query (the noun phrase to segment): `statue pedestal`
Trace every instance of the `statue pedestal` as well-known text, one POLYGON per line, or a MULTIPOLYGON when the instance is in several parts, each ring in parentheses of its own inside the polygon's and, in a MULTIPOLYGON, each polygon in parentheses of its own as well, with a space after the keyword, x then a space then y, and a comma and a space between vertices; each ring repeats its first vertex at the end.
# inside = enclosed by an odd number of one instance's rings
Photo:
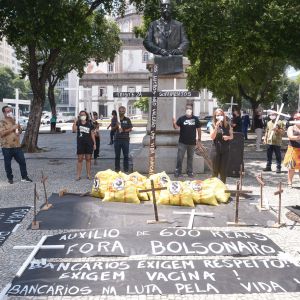
MULTIPOLYGON (((172 125, 173 111, 173 98, 158 98, 157 116, 156 137, 155 173, 163 171, 170 173, 174 173, 176 167, 177 149, 179 134, 179 130, 174 130, 172 125)), ((140 172, 140 173, 147 174, 149 170, 149 146, 150 138, 149 134, 150 130, 150 108, 149 113, 147 129, 147 135, 144 136, 143 141, 143 147, 140 152, 136 152, 132 154, 133 164, 133 170, 140 172)), ((158 84, 158 91, 175 89, 174 80, 176 77, 176 89, 186 89, 186 83, 187 73, 179 73, 181 74, 163 75, 159 75, 158 84)), ((193 102, 193 98, 178 98, 176 100, 176 120, 181 116, 185 114, 185 107, 187 103, 193 102)), ((204 159, 194 154, 193 173, 204 173, 204 159)), ((184 71, 189 65, 189 60, 183 57, 183 63, 184 71)), ((185 155, 181 172, 186 173, 186 157, 185 155)), ((151 70, 153 66, 153 61, 148 63, 148 68, 151 70)), ((152 87, 152 81, 150 86, 152 87)))

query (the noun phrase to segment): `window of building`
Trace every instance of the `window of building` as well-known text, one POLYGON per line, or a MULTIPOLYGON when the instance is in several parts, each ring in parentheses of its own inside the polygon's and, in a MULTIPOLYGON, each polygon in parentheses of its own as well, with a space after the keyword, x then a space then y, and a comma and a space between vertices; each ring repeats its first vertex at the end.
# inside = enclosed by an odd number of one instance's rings
POLYGON ((149 58, 149 53, 148 52, 144 52, 143 55, 143 63, 144 63, 148 62, 149 58))
POLYGON ((145 92, 149 92, 149 87, 142 87, 142 91, 145 92))
POLYGON ((100 87, 99 90, 98 96, 100 97, 104 97, 106 95, 106 91, 105 87, 100 87))
POLYGON ((131 93, 136 92, 136 88, 134 87, 129 87, 128 86, 127 91, 131 93))
POLYGON ((135 115, 136 113, 136 108, 134 106, 134 102, 136 101, 129 101, 127 107, 127 112, 129 116, 135 115))
POLYGON ((108 72, 113 72, 114 70, 114 64, 110 62, 108 64, 108 72))

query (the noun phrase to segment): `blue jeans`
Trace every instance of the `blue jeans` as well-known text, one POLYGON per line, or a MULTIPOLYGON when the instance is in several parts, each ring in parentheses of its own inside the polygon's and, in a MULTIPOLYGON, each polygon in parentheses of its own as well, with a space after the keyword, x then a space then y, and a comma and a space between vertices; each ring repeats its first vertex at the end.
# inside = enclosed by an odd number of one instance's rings
POLYGON ((123 163, 124 168, 124 172, 128 172, 129 170, 129 140, 116 140, 114 141, 115 159, 115 171, 118 172, 120 171, 120 162, 121 150, 122 150, 124 158, 123 163))
POLYGON ((187 174, 192 174, 193 172, 193 159, 195 147, 195 145, 187 145, 179 142, 178 144, 177 161, 176 167, 176 171, 181 174, 182 172, 182 164, 184 157, 186 151, 187 153, 187 174))
POLYGON ((15 159, 19 165, 21 174, 22 179, 23 178, 27 177, 26 161, 25 160, 24 154, 21 148, 20 147, 16 148, 2 148, 2 152, 4 157, 4 161, 6 174, 8 179, 12 181, 13 177, 11 165, 12 158, 16 158, 15 159))
POLYGON ((275 145, 269 145, 268 143, 267 148, 267 167, 271 167, 272 163, 272 160, 273 152, 275 152, 276 161, 277 169, 280 170, 281 168, 282 157, 281 154, 281 146, 275 145))

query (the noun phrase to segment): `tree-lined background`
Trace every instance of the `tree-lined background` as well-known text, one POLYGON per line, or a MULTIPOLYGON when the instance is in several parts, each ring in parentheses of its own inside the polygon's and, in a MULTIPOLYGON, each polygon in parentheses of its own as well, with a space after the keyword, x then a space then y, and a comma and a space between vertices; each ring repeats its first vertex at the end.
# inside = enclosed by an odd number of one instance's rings
MULTIPOLYGON (((184 23, 190 42, 190 48, 188 54, 191 64, 188 73, 188 86, 193 89, 209 88, 221 103, 227 103, 233 95, 234 101, 254 109, 261 104, 267 106, 285 100, 288 111, 292 112, 297 109, 298 89, 297 82, 291 82, 284 73, 289 65, 300 69, 300 4, 298 0, 174 0, 174 18, 184 23)), ((47 92, 53 113, 56 105, 54 91, 57 81, 62 79, 69 71, 74 70, 82 74, 84 66, 91 58, 99 62, 112 59, 120 48, 119 32, 117 26, 105 17, 112 13, 123 14, 127 0, 53 0, 49 1, 35 0, 0 0, 0 35, 5 36, 17 52, 17 57, 23 61, 23 77, 28 76, 33 97, 30 117, 23 144, 27 151, 35 151, 37 147, 39 126, 47 92)), ((150 22, 160 17, 159 0, 133 0, 144 15, 144 25, 134 30, 137 35, 143 35, 150 22)))

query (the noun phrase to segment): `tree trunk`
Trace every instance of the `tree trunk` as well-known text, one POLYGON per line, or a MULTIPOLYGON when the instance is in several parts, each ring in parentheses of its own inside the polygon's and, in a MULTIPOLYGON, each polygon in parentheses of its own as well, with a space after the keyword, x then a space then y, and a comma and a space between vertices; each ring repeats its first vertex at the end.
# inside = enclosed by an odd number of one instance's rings
POLYGON ((37 147, 38 137, 43 106, 44 106, 45 98, 45 94, 44 97, 38 96, 35 95, 32 102, 31 109, 28 122, 26 131, 23 139, 22 144, 23 149, 27 152, 32 153, 37 151, 37 147))
POLYGON ((48 87, 48 97, 51 109, 52 115, 56 114, 56 106, 55 95, 54 91, 55 85, 52 85, 48 79, 49 86, 48 87))

